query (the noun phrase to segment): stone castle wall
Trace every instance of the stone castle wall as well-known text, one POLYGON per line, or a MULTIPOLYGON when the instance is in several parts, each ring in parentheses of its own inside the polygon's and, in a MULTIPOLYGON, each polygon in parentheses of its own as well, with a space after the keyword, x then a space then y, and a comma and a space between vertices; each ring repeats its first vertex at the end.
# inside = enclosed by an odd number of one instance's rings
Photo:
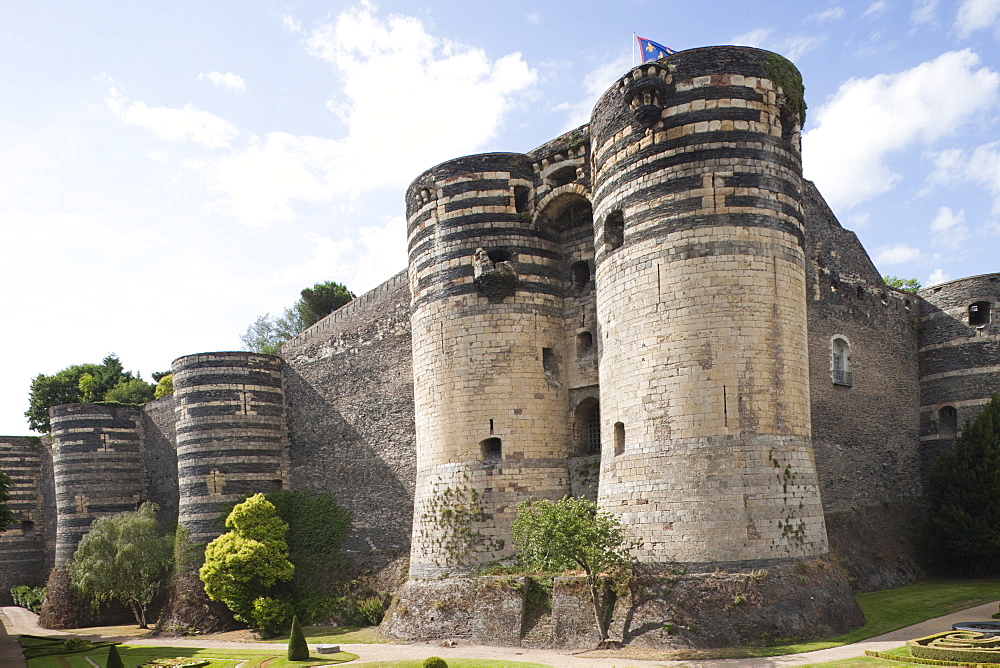
POLYGON ((797 116, 786 116, 778 84, 763 75, 764 61, 774 55, 751 49, 717 47, 681 52, 664 63, 638 66, 603 96, 596 105, 591 126, 594 172, 600 372, 603 453, 599 502, 641 539, 640 561, 724 562, 816 556, 828 551, 810 437, 801 175, 797 116))
POLYGON ((332 495, 353 514, 353 525, 344 547, 355 554, 373 553, 376 559, 407 552, 413 511, 415 457, 414 438, 412 365, 409 314, 410 293, 405 271, 341 308, 283 346, 289 449, 291 489, 332 495))

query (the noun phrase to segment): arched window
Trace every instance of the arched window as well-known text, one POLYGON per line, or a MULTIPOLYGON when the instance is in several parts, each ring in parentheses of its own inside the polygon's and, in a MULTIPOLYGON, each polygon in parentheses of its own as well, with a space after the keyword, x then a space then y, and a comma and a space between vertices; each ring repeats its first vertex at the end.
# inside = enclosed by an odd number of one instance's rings
POLYGON ((583 293, 590 287, 591 277, 590 267, 587 261, 581 260, 574 263, 571 267, 572 291, 574 295, 579 295, 583 293))
POLYGON ((990 302, 984 301, 979 301, 970 305, 968 309, 969 326, 983 326, 990 323, 990 302))
POLYGON ((600 452, 601 439, 600 434, 600 412, 598 400, 590 396, 579 403, 574 413, 574 420, 573 431, 575 435, 575 452, 580 455, 595 454, 600 452))
POLYGON ((609 250, 614 250, 622 246, 624 242, 624 217, 622 211, 614 211, 607 216, 604 226, 604 241, 609 250))
POLYGON ((591 332, 587 331, 577 334, 576 341, 576 348, 578 357, 585 357, 593 354, 593 336, 591 332))
POLYGON ((851 354, 850 345, 846 338, 837 334, 831 340, 831 373, 833 383, 837 385, 852 386, 853 384, 851 364, 851 354))
POLYGON ((502 443, 500 438, 492 437, 480 441, 482 460, 488 462, 499 462, 502 458, 502 443))
POLYGON ((951 406, 945 406, 938 410, 938 435, 941 437, 954 437, 957 433, 957 411, 955 407, 951 406))

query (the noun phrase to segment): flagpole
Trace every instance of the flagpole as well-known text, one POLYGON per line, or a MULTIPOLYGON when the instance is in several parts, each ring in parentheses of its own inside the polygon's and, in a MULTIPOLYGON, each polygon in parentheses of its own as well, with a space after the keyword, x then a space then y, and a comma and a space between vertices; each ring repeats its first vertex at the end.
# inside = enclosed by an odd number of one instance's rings
POLYGON ((636 65, 635 58, 636 38, 636 34, 633 30, 632 34, 632 38, 631 45, 630 49, 632 54, 632 67, 634 68, 636 65))

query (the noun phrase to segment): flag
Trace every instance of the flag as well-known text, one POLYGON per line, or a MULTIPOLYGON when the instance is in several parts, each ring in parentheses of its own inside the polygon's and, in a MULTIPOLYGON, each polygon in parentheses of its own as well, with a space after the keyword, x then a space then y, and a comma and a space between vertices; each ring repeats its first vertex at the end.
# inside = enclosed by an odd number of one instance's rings
POLYGON ((676 53, 676 51, 651 40, 637 36, 643 63, 659 59, 672 54, 676 53))

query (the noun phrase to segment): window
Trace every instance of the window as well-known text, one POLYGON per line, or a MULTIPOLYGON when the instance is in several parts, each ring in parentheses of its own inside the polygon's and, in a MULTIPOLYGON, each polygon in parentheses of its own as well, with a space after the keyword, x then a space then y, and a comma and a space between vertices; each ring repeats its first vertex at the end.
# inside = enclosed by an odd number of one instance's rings
POLYGON ((486 462, 499 462, 502 458, 502 443, 500 438, 493 437, 481 440, 480 444, 482 460, 486 462))
POLYGON ((587 331, 577 334, 576 341, 577 357, 584 357, 593 354, 593 336, 591 332, 587 331))
POLYGON ((969 323, 970 326, 984 326, 990 323, 990 316, 991 304, 985 300, 971 304, 968 309, 969 323))
POLYGON ((528 208, 530 192, 528 188, 524 186, 515 186, 513 190, 514 195, 515 213, 524 213, 528 211, 528 208))
POLYGON ((616 422, 614 426, 615 451, 615 455, 620 455, 624 453, 625 449, 625 425, 621 422, 616 422))
POLYGON ((554 171, 547 179, 552 188, 563 186, 576 181, 577 177, 577 169, 573 166, 565 166, 554 171))
POLYGON ((938 410, 938 433, 940 437, 954 437, 957 433, 957 410, 952 406, 945 406, 938 410))
POLYGON ((20 524, 21 524, 21 528, 22 536, 31 538, 35 536, 35 525, 33 521, 27 520, 22 520, 20 524))
POLYGON ((615 211, 608 215, 605 221, 604 228, 604 243, 608 246, 607 250, 614 250, 622 246, 624 242, 624 218, 621 211, 615 211))
POLYGON ((831 341, 831 371, 833 383, 837 385, 849 386, 853 385, 852 378, 850 345, 846 338, 841 336, 835 336, 831 341))
POLYGON ((600 438, 600 417, 599 404, 595 403, 588 411, 586 415, 587 443, 587 454, 595 454, 600 452, 601 439, 600 438))
POLYGON ((590 267, 587 261, 580 260, 574 263, 571 267, 572 289, 574 295, 580 295, 590 287, 591 275, 590 267))

